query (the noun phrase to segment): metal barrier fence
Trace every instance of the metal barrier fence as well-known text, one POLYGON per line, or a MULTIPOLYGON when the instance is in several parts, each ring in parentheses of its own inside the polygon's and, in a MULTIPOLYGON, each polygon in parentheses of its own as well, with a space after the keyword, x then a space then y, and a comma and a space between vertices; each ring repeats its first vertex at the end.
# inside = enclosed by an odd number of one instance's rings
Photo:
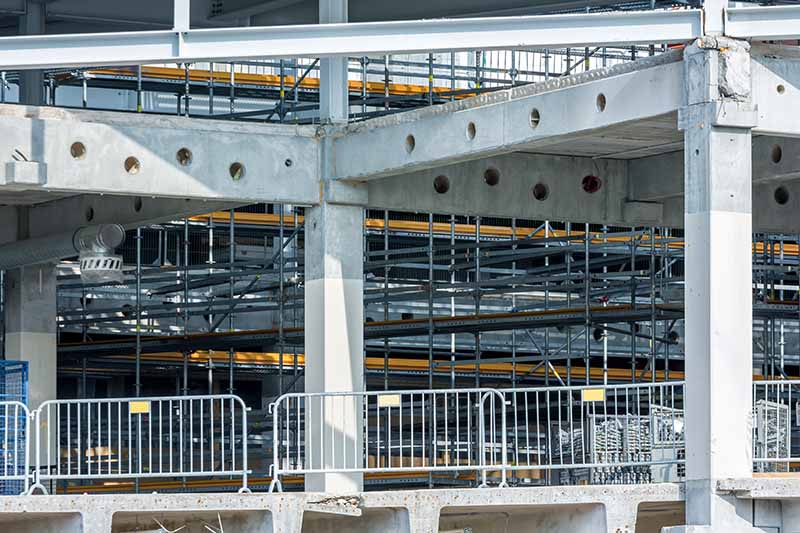
POLYGON ((753 420, 752 429, 754 470, 758 472, 770 472, 789 471, 800 459, 800 438, 795 432, 800 426, 800 381, 777 380, 753 382, 753 420))
POLYGON ((685 456, 683 400, 684 384, 679 382, 623 385, 532 388, 501 390, 507 400, 509 437, 507 467, 514 479, 534 481, 548 475, 548 481, 560 484, 590 483, 595 484, 642 483, 680 480, 683 476, 685 456))
POLYGON ((30 412, 24 403, 17 401, 1 401, 0 409, 0 493, 6 495, 24 493, 28 491, 30 481, 29 468, 30 462, 28 442, 28 438, 30 427, 30 412))
POLYGON ((190 396, 46 401, 32 413, 36 429, 34 483, 30 490, 47 492, 43 484, 49 481, 89 479, 122 479, 242 476, 242 491, 248 491, 247 409, 240 397, 233 395, 190 396))
MULTIPOLYGON (((544 481, 552 483, 642 483, 680 480, 684 462, 684 384, 680 382, 627 385, 534 388, 518 389, 468 389, 284 394, 270 406, 273 423, 273 490, 285 475, 360 474, 370 472, 475 472, 485 486, 491 476, 504 486, 508 477, 517 482, 544 481)), ((34 481, 31 493, 49 481, 242 476, 242 490, 248 490, 247 408, 237 395, 198 396, 50 401, 31 413, 20 402, 0 402, 0 420, 6 429, 0 435, 3 451, 2 482, 20 482, 21 492, 28 488, 31 470, 34 481), (36 439, 29 448, 31 424, 36 439)), ((764 468, 787 468, 792 458, 791 425, 792 395, 800 391, 800 382, 756 382, 754 398, 754 460, 764 468)))
POLYGON ((501 485, 505 485, 506 414, 503 395, 494 389, 443 389, 439 390, 326 393, 295 393, 282 395, 269 407, 273 418, 273 482, 271 488, 281 490, 281 476, 339 473, 466 471, 480 472, 485 486, 489 470, 500 471, 501 485))
POLYGON ((685 460, 684 423, 684 383, 678 382, 626 385, 534 388, 501 390, 489 389, 469 389, 343 393, 285 394, 270 406, 273 417, 273 488, 280 488, 280 476, 336 473, 468 471, 479 472, 484 486, 490 474, 499 476, 501 486, 506 484, 508 475, 521 482, 541 480, 566 484, 586 482, 607 484, 676 481, 682 479, 685 460))

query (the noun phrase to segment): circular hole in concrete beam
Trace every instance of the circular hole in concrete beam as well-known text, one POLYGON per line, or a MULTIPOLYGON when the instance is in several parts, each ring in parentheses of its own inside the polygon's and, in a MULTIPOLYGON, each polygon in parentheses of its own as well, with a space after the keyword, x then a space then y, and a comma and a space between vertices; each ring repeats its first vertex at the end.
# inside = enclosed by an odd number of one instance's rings
POLYGON ((500 179, 500 173, 497 169, 493 167, 488 167, 484 173, 484 180, 487 185, 491 186, 495 186, 499 183, 500 179))
POLYGON ((783 205, 787 204, 790 198, 790 194, 788 190, 785 186, 780 186, 775 189, 774 193, 774 197, 776 204, 783 205))
POLYGON ((776 144, 772 147, 771 152, 771 158, 772 162, 777 164, 778 163, 782 160, 782 150, 781 146, 776 144))
POLYGON ((466 134, 467 140, 471 140, 470 141, 474 139, 476 135, 476 126, 474 122, 469 122, 466 129, 466 134))
POLYGON ((605 110, 607 102, 606 97, 603 93, 599 93, 596 99, 596 105, 599 112, 603 112, 605 110))
POLYGON ((183 147, 177 151, 176 156, 177 160, 181 166, 187 166, 191 164, 193 156, 192 152, 187 148, 183 147))
POLYGON ((780 94, 784 94, 785 92, 785 86, 782 84, 778 84, 776 88, 777 93, 780 94))
POLYGON ((408 154, 410 154, 414 151, 416 144, 414 135, 408 134, 405 140, 405 149, 408 154))
POLYGON ((547 185, 543 183, 536 183, 532 188, 532 194, 534 198, 539 201, 543 201, 547 199, 549 195, 549 189, 547 185))
POLYGON ((71 156, 75 159, 83 159, 86 154, 86 149, 85 145, 81 142, 74 142, 70 147, 70 152, 71 156))
POLYGON ((85 218, 87 222, 91 222, 94 218, 95 215, 94 210, 91 206, 86 209, 85 214, 85 218))
POLYGON ((583 191, 589 194, 593 194, 597 192, 601 189, 603 184, 601 179, 599 177, 592 175, 588 175, 583 178, 582 183, 582 187, 583 191))
POLYGON ((239 162, 235 162, 230 165, 229 170, 229 174, 232 180, 237 181, 241 180, 245 174, 245 168, 243 164, 239 162))
POLYGON ((127 173, 132 174, 137 174, 141 168, 141 164, 139 160, 133 156, 127 157, 124 163, 124 167, 127 173))
POLYGON ((435 191, 439 194, 443 194, 448 192, 450 185, 449 178, 444 175, 439 175, 434 179, 433 184, 435 191))
POLYGON ((537 108, 536 110, 535 108, 531 111, 529 119, 530 121, 530 126, 534 129, 538 127, 540 123, 541 119, 540 113, 537 108))

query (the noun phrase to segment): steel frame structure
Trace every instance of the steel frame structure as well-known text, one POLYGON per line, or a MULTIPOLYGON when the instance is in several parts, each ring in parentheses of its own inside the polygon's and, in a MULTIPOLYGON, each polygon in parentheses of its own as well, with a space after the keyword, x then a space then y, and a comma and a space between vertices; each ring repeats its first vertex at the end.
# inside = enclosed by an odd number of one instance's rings
POLYGON ((681 11, 608 13, 383 22, 209 29, 193 30, 186 28, 167 31, 125 32, 93 34, 8 37, 0 38, 0 68, 8 70, 155 63, 186 63, 232 59, 253 59, 406 53, 482 49, 584 47, 687 42, 702 35, 702 15, 698 9, 681 11))

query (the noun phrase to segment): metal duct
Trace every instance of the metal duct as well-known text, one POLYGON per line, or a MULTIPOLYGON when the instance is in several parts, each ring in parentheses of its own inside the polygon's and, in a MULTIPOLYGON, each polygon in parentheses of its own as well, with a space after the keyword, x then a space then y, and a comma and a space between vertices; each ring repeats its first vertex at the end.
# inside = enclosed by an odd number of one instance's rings
POLYGON ((11 269, 33 264, 56 261, 69 257, 87 253, 113 253, 114 249, 123 243, 125 238, 125 232, 122 226, 115 224, 100 225, 80 228, 75 231, 46 237, 22 240, 0 246, 0 269, 11 269))

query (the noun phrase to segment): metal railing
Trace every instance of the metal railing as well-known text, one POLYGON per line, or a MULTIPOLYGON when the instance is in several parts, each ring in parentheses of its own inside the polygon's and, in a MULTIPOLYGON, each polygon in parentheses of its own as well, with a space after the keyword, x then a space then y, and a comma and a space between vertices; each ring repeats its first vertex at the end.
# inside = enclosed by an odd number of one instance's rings
POLYGON ((438 390, 284 394, 269 406, 273 419, 273 457, 271 490, 281 489, 281 476, 337 473, 471 471, 480 473, 484 486, 490 470, 501 472, 500 484, 505 486, 506 412, 503 394, 493 389, 444 389, 438 390))
MULTIPOLYGON (((683 381, 626 385, 492 389, 460 389, 284 394, 269 406, 273 422, 272 488, 280 489, 282 476, 337 473, 470 471, 478 474, 484 486, 490 477, 499 477, 500 484, 541 480, 551 483, 646 483, 681 480, 685 461, 683 381)), ((247 406, 235 395, 191 396, 48 401, 32 412, 21 401, 0 402, 0 486, 5 494, 44 491, 49 481, 242 476, 242 491, 249 491, 247 406)), ((753 384, 753 459, 755 471, 789 471, 800 459, 800 442, 796 437, 800 423, 800 380, 759 381, 753 384)))
POLYGON ((28 439, 30 427, 30 413, 25 404, 17 401, 2 401, 0 407, 0 494, 7 495, 24 493, 28 491, 30 482, 29 468, 30 462, 28 439))
POLYGON ((36 432, 34 451, 35 459, 33 492, 39 490, 46 492, 44 482, 63 480, 78 480, 209 477, 242 476, 242 491, 248 491, 247 408, 239 397, 234 395, 191 396, 46 401, 32 414, 36 432))
POLYGON ((800 436, 796 433, 800 427, 800 380, 776 380, 753 382, 753 418, 752 431, 754 472, 772 472, 789 471, 800 459, 800 436))
POLYGON ((507 467, 516 480, 536 481, 548 475, 548 481, 563 484, 586 482, 596 484, 641 483, 676 481, 682 477, 685 454, 683 402, 684 385, 681 381, 630 385, 621 385, 529 388, 501 390, 507 400, 509 441, 507 467))

